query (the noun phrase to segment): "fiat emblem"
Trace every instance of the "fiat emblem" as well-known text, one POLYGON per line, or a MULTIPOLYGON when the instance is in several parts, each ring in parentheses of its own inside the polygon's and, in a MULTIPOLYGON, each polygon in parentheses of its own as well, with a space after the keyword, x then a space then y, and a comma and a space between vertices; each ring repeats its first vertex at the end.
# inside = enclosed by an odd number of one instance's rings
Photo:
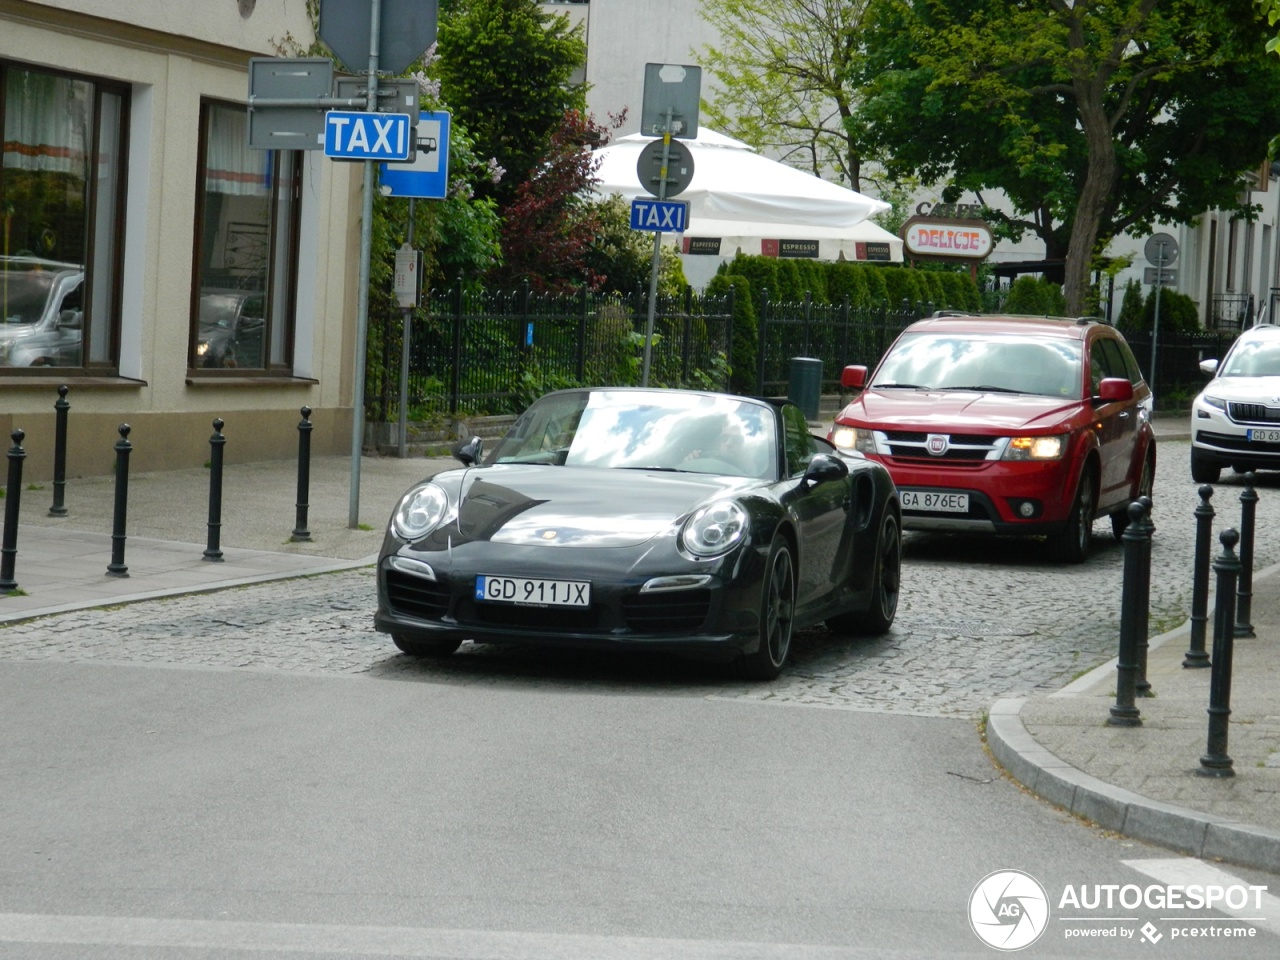
POLYGON ((941 456, 945 454, 949 447, 949 437, 946 435, 930 434, 927 437, 927 449, 930 454, 936 456, 941 456))

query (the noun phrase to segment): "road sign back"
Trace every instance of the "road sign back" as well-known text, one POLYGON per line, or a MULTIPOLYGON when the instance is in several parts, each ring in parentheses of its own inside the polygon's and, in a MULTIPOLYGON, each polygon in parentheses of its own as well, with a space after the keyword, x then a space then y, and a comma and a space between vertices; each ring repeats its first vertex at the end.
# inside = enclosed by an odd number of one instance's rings
POLYGON ((664 144, 662 138, 651 142, 642 150, 637 162, 637 175, 642 187, 651 194, 665 198, 676 196, 688 187, 694 172, 694 165, 691 153, 685 146, 675 141, 671 143, 666 176, 665 193, 661 192, 662 180, 661 174, 664 144))
POLYGON ((378 71, 393 74, 403 73, 437 38, 438 0, 320 0, 318 33, 320 37, 351 72, 363 72, 369 68, 372 3, 380 2, 378 71))

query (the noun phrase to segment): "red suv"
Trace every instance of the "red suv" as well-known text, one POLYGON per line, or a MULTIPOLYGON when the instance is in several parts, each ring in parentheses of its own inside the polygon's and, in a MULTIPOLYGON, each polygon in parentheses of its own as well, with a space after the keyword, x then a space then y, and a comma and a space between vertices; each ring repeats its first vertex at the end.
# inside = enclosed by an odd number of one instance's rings
POLYGON ((1109 514, 1117 538, 1128 524, 1128 503, 1152 490, 1156 458, 1155 438, 1149 421, 1153 398, 1127 343, 1115 329, 1095 319, 940 314, 907 327, 889 349, 868 381, 866 366, 846 366, 841 384, 861 391, 838 416, 828 438, 843 451, 856 451, 885 464, 900 490, 904 529, 1047 536, 1057 558, 1078 563, 1088 555, 1095 518, 1109 514))

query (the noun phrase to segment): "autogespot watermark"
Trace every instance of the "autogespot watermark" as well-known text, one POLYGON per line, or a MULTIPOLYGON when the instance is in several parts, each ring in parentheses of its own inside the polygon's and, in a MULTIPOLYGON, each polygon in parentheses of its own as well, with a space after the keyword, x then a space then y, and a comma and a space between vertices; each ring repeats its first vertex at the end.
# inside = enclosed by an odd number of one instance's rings
POLYGON ((1168 937, 1172 941, 1191 939, 1203 942, 1256 937, 1266 918, 1261 915, 1268 886, 1248 884, 1177 883, 1119 884, 1066 884, 1051 910, 1051 895, 1034 877, 1020 870, 1008 869, 990 872, 974 887, 969 900, 969 922, 975 934, 986 944, 1000 951, 1016 951, 1028 947, 1052 929, 1051 938, 1065 941, 1106 938, 1153 945, 1168 937))

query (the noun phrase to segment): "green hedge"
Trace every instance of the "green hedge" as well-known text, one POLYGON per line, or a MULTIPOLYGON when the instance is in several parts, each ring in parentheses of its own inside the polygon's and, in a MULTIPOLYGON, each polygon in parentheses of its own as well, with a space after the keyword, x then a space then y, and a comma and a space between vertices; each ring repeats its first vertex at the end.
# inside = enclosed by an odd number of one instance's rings
POLYGON ((978 289, 968 271, 832 261, 768 257, 741 254, 721 265, 717 277, 741 277, 747 280, 756 299, 766 290, 771 301, 800 302, 808 294, 815 303, 841 303, 846 296, 854 308, 877 306, 887 301, 896 308, 904 299, 911 303, 930 303, 939 308, 977 310, 981 302, 978 289))

